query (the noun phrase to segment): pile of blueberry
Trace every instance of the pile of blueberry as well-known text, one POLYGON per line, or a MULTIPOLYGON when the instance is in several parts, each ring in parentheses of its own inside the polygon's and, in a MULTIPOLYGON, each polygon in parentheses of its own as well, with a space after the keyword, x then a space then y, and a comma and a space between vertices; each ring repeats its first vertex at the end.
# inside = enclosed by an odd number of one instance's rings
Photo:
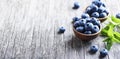
POLYGON ((73 20, 73 25, 76 30, 81 33, 88 34, 92 34, 98 32, 100 29, 100 22, 97 18, 93 17, 91 18, 89 17, 85 18, 87 17, 82 18, 84 17, 78 18, 79 17, 74 17, 73 20))
POLYGON ((103 18, 107 16, 109 13, 107 9, 106 10, 106 5, 101 1, 99 0, 95 0, 91 2, 93 3, 87 7, 85 11, 85 13, 86 13, 91 17, 99 18, 103 18))

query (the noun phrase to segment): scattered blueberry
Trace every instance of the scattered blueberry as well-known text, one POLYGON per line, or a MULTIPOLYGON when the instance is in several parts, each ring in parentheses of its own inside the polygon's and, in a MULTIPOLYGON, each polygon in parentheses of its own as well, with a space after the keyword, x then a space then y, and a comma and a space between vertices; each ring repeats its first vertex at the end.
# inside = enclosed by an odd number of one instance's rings
POLYGON ((120 13, 119 13, 115 15, 117 16, 116 17, 120 19, 120 13))
POLYGON ((59 29, 59 33, 64 33, 65 32, 65 28, 64 27, 60 27, 59 29))
POLYGON ((92 33, 95 33, 99 31, 100 30, 99 27, 100 26, 94 25, 92 29, 92 33))
POLYGON ((107 16, 108 15, 104 12, 102 13, 100 13, 100 17, 98 18, 103 18, 107 16))
POLYGON ((78 2, 75 2, 74 5, 73 9, 78 9, 80 6, 78 2))
POLYGON ((85 30, 88 31, 92 30, 94 25, 90 22, 89 22, 85 24, 85 30))
POLYGON ((77 31, 82 33, 84 31, 84 27, 82 26, 80 26, 76 28, 77 31))
POLYGON ((84 19, 80 19, 79 22, 80 26, 84 26, 86 24, 86 20, 84 19))
POLYGON ((95 53, 98 51, 98 46, 96 45, 90 47, 90 52, 95 53))
POLYGON ((105 57, 107 54, 108 56, 108 50, 106 49, 102 49, 100 52, 100 56, 105 57))
POLYGON ((92 32, 90 31, 85 31, 84 34, 92 34, 92 32))
POLYGON ((78 17, 74 17, 73 20, 73 22, 78 21, 80 19, 78 17))
POLYGON ((91 14, 91 18, 92 17, 98 18, 99 17, 99 13, 97 12, 95 12, 91 14))
POLYGON ((89 14, 85 13, 84 12, 81 16, 81 18, 89 18, 90 17, 89 14))

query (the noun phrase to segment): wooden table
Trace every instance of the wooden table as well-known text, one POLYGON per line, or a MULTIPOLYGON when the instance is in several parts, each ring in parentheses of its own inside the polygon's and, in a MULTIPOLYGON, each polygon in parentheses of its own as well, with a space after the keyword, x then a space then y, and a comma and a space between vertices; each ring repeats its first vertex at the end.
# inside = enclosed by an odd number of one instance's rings
MULTIPOLYGON (((91 45, 97 45, 99 46, 99 50, 103 48, 104 48, 104 43, 102 42, 104 38, 105 37, 100 37, 100 36, 93 40, 87 43, 81 41, 75 37, 73 32, 71 22, 73 17, 76 16, 80 17, 81 13, 83 13, 84 10, 86 6, 88 6, 91 2, 93 0, 0 0, 0 59, 100 59, 99 56, 99 51, 95 54, 92 54, 88 53, 89 49, 91 45), (73 10, 72 7, 73 7, 73 3, 77 1, 78 2, 80 2, 80 8, 77 10, 73 10), (66 28, 66 32, 63 34, 57 34, 59 27, 61 27, 62 26, 66 28)), ((119 9, 120 4, 120 0, 101 0, 105 2, 111 14, 115 15, 116 13, 120 12, 120 7, 119 9)), ((109 52, 109 55, 102 59, 119 59, 120 59, 120 45, 118 44, 114 44, 109 52)), ((107 21, 102 24, 104 26, 107 21)))

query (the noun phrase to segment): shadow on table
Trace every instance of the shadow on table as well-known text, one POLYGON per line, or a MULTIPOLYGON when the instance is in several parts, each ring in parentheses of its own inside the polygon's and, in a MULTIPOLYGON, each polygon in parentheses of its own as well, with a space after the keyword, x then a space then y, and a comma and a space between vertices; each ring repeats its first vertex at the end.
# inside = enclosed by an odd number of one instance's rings
POLYGON ((91 45, 91 42, 83 41, 82 41, 76 37, 74 36, 72 36, 72 37, 67 43, 69 47, 70 45, 71 49, 75 49, 76 51, 80 51, 82 49, 91 45))

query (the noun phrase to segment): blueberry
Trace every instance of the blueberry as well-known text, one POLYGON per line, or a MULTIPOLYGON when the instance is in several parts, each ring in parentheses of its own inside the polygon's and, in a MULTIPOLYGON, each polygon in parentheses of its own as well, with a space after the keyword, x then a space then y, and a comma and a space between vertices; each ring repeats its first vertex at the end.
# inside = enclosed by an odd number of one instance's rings
POLYGON ((87 12, 90 16, 92 12, 92 8, 89 6, 88 6, 85 11, 86 14, 87 12))
POLYGON ((85 18, 86 20, 86 22, 91 22, 91 18, 85 18))
POLYGON ((59 33, 64 33, 65 32, 65 28, 64 27, 60 27, 59 29, 59 33))
POLYGON ((92 34, 92 32, 90 31, 85 31, 84 34, 92 34))
POLYGON ((80 6, 78 2, 75 2, 74 5, 73 9, 78 9, 80 6))
POLYGON ((99 8, 103 3, 100 1, 95 0, 95 1, 92 2, 92 4, 94 4, 98 6, 99 8))
POLYGON ((104 11, 102 14, 101 12, 99 18, 103 18, 107 16, 107 15, 104 11))
POLYGON ((91 11, 91 12, 95 12, 98 11, 98 7, 94 4, 92 4, 90 5, 91 11))
POLYGON ((94 17, 93 18, 92 16, 91 21, 94 25, 95 23, 98 19, 94 17))
POLYGON ((104 12, 106 9, 105 7, 101 6, 99 7, 97 12, 100 13, 104 12))
POLYGON ((85 30, 88 31, 92 30, 94 25, 90 22, 89 22, 85 24, 85 30))
POLYGON ((91 14, 91 18, 92 17, 98 18, 99 17, 99 13, 97 12, 95 12, 91 14))
POLYGON ((80 19, 79 22, 80 26, 84 26, 86 24, 86 20, 84 19, 80 19))
POLYGON ((80 19, 78 17, 74 17, 73 20, 73 22, 78 21, 80 19))
POLYGON ((94 20, 96 21, 92 24, 99 26, 100 26, 100 22, 101 24, 100 20, 94 20))
POLYGON ((77 31, 82 33, 84 31, 84 27, 82 26, 80 26, 76 28, 77 31))
POLYGON ((94 53, 98 51, 98 46, 96 45, 90 47, 90 52, 94 53))
POLYGON ((102 12, 105 12, 108 16, 109 12, 107 9, 106 9, 102 12))
POLYGON ((120 19, 120 13, 118 13, 117 12, 116 17, 120 19))
POLYGON ((100 26, 94 25, 92 29, 92 33, 95 33, 99 31, 100 30, 99 27, 100 26))
POLYGON ((105 57, 107 54, 108 56, 108 50, 106 49, 102 49, 100 52, 100 56, 105 57))
POLYGON ((80 26, 80 25, 79 21, 75 21, 77 22, 74 22, 74 26, 75 28, 79 26, 80 26))
POLYGON ((89 18, 90 17, 89 14, 85 13, 84 12, 81 16, 81 18, 89 18))

